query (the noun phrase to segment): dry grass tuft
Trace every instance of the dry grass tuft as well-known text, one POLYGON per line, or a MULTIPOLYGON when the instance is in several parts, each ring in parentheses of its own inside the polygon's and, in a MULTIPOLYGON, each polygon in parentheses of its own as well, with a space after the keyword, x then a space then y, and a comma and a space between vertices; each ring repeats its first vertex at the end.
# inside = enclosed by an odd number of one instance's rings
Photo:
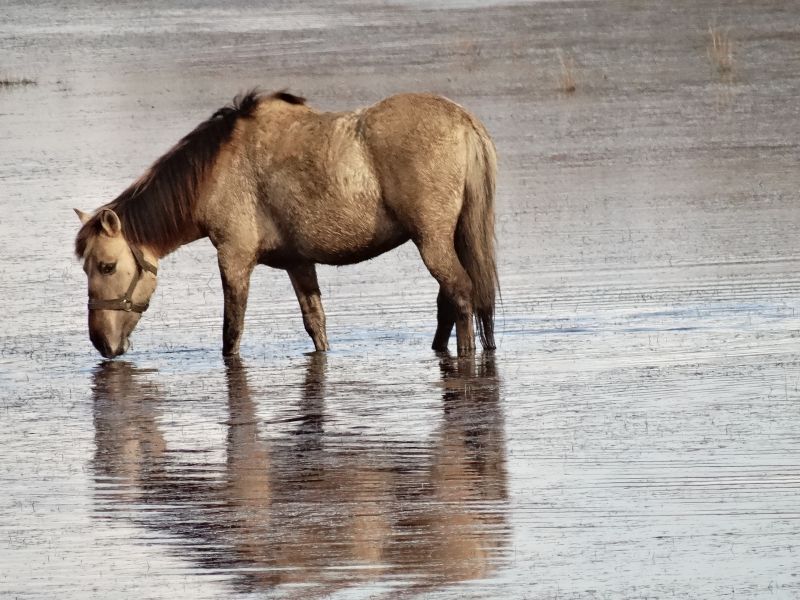
POLYGON ((25 86, 32 85, 36 85, 38 81, 25 77, 20 78, 16 77, 0 77, 0 88, 5 87, 25 86))
POLYGON ((718 71, 723 74, 731 72, 733 67, 733 46, 730 38, 729 31, 725 31, 713 26, 709 26, 709 37, 708 54, 709 58, 718 71))
POLYGON ((558 50, 558 54, 560 65, 559 87, 561 91, 567 94, 571 94, 576 91, 577 85, 575 74, 575 62, 574 57, 566 55, 562 50, 558 50))

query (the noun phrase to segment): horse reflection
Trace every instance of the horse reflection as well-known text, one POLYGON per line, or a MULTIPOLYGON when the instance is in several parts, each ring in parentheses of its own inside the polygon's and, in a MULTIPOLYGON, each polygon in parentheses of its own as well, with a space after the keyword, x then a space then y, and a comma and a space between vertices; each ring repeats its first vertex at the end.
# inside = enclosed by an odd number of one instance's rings
POLYGON ((452 582, 488 577, 502 559, 509 534, 505 514, 507 496, 503 423, 498 399, 500 387, 493 359, 440 358, 444 406, 440 425, 429 440, 411 442, 386 439, 371 442, 325 434, 326 355, 309 355, 300 401, 289 432, 272 438, 259 418, 246 367, 236 358, 226 362, 228 415, 224 465, 197 464, 197 453, 168 452, 159 424, 158 388, 148 381, 147 373, 125 363, 102 364, 95 373, 96 475, 101 506, 122 502, 140 525, 173 533, 193 543, 182 544, 195 562, 218 571, 235 570, 235 585, 243 592, 257 591, 291 583, 315 583, 315 595, 370 581, 410 581, 421 591, 452 582), (187 478, 186 472, 216 472, 222 475, 215 478, 187 478), (156 505, 158 510, 140 510, 146 504, 156 505), (109 492, 110 480, 118 488, 109 492))
POLYGON ((95 370, 93 386, 95 438, 95 479, 100 485, 98 493, 108 492, 112 498, 130 500, 141 497, 143 491, 159 470, 166 448, 166 443, 156 423, 160 408, 160 390, 145 377, 150 371, 137 369, 127 362, 106 361, 95 370))

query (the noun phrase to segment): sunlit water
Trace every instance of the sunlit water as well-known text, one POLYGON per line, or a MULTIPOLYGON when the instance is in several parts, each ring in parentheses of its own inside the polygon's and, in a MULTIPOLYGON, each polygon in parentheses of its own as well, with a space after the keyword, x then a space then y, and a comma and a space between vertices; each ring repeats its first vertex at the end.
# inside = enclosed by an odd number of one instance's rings
POLYGON ((5 4, 0 77, 31 77, 37 85, 0 88, 0 596, 27 598, 411 597, 584 598, 797 598, 800 594, 800 452, 799 275, 800 83, 796 2, 534 3, 521 6, 459 2, 446 10, 417 2, 201 5, 5 4), (220 357, 222 301, 213 248, 205 241, 182 249, 162 262, 159 288, 124 360, 102 363, 88 341, 85 320, 85 277, 70 253, 78 222, 70 208, 91 209, 114 197, 156 157, 240 90, 256 84, 298 92, 323 109, 361 106, 400 90, 430 90, 448 95, 478 113, 496 139, 500 160, 498 231, 502 292, 497 353, 461 361, 432 354, 436 287, 411 245, 358 267, 319 270, 333 352, 313 356, 286 274, 264 268, 254 275, 241 361, 227 364, 220 357), (735 49, 733 73, 718 74, 707 56, 708 24, 730 29, 735 49), (558 48, 575 57, 576 93, 560 93, 558 48))

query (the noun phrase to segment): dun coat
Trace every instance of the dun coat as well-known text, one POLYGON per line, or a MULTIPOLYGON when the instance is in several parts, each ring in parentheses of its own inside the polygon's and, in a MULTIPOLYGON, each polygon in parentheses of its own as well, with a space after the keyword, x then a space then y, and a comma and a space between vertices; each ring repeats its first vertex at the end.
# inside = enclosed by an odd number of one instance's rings
POLYGON ((498 287, 494 243, 495 148, 484 126, 462 107, 442 97, 424 94, 400 94, 358 111, 338 113, 320 112, 308 106, 304 99, 283 92, 267 95, 251 92, 236 99, 193 130, 117 198, 90 215, 76 210, 83 224, 76 238, 76 251, 89 278, 89 325, 91 341, 105 357, 121 355, 128 349, 128 339, 155 289, 157 260, 181 246, 207 236, 217 249, 224 294, 223 354, 238 355, 252 270, 259 263, 287 271, 299 301, 305 327, 318 351, 329 348, 315 264, 345 265, 367 260, 411 240, 416 245, 428 270, 440 285, 433 349, 444 352, 455 324, 459 356, 474 351, 473 315, 485 350, 494 348, 495 293, 498 287))

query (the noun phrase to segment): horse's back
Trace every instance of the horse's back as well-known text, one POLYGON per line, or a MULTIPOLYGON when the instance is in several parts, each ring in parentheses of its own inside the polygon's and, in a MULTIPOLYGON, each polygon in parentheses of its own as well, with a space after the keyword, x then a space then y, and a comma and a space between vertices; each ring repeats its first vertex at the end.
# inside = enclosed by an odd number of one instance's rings
POLYGON ((384 99, 362 110, 362 119, 368 127, 373 127, 379 123, 383 125, 383 131, 388 132, 389 128, 395 127, 395 133, 413 133, 421 121, 433 128, 444 128, 451 127, 455 124, 464 124, 469 122, 472 117, 464 108, 447 98, 439 95, 427 93, 405 93, 393 95, 384 99))

